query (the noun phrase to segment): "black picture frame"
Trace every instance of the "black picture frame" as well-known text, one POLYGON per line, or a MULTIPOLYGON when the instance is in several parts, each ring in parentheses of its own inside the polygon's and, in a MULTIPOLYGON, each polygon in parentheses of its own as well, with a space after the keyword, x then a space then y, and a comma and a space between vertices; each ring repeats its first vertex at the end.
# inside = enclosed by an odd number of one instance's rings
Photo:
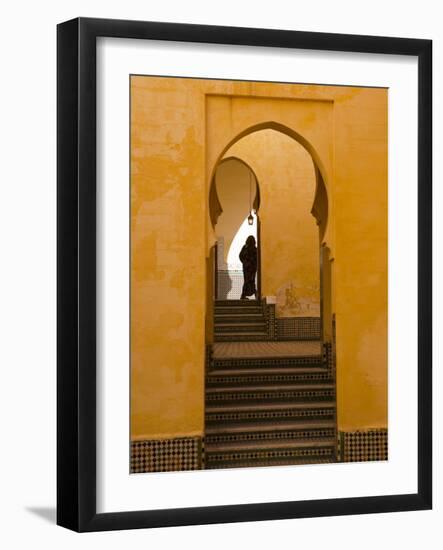
POLYGON ((76 531, 93 531, 343 515, 431 509, 432 505, 432 171, 432 40, 366 36, 167 23, 79 18, 59 24, 57 34, 57 141, 57 318, 57 524, 76 531), (109 37, 287 48, 416 56, 418 60, 418 355, 418 490, 416 494, 383 495, 370 497, 248 504, 110 513, 96 513, 96 504, 96 253, 96 41, 97 37, 109 37))

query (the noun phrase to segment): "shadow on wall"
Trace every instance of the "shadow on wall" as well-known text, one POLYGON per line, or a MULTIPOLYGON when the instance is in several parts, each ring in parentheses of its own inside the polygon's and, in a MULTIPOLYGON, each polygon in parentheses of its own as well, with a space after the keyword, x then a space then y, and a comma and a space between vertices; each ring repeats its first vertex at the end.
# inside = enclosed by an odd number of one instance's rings
POLYGON ((229 298, 230 293, 233 286, 233 278, 231 278, 231 273, 227 270, 219 270, 218 275, 217 282, 218 280, 217 298, 221 300, 225 300, 229 298))
MULTIPOLYGON (((241 298, 242 290, 244 279, 243 270, 225 269, 223 270, 219 270, 217 276, 218 285, 217 292, 217 299, 222 300, 237 300, 241 298)), ((256 286, 257 284, 257 275, 256 277, 256 286)))
POLYGON ((30 513, 41 518, 42 519, 52 524, 56 523, 56 507, 39 507, 33 506, 35 507, 27 507, 26 510, 30 513))

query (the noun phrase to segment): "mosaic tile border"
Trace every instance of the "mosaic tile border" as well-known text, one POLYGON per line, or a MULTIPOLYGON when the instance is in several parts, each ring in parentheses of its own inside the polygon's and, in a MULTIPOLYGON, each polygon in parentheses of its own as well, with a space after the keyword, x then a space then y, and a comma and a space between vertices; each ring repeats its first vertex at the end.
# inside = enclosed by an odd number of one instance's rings
POLYGON ((278 318, 275 318, 275 336, 276 340, 318 340, 321 336, 321 326, 320 317, 284 317, 278 318))
POLYGON ((203 442, 201 437, 184 437, 178 438, 152 440, 132 441, 130 453, 130 473, 160 472, 198 470, 202 469, 203 465, 203 442))
POLYGON ((352 432, 339 432, 339 456, 341 462, 355 462, 378 461, 383 461, 388 460, 388 430, 375 428, 367 430, 360 430, 352 432))

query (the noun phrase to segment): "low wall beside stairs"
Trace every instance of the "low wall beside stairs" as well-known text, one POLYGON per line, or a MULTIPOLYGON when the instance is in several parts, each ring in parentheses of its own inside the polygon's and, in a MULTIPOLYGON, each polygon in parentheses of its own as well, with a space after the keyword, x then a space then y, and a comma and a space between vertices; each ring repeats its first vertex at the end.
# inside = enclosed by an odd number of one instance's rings
POLYGON ((264 303, 265 313, 267 321, 269 339, 279 341, 304 340, 319 340, 321 337, 321 322, 320 317, 276 317, 275 312, 275 305, 264 303))

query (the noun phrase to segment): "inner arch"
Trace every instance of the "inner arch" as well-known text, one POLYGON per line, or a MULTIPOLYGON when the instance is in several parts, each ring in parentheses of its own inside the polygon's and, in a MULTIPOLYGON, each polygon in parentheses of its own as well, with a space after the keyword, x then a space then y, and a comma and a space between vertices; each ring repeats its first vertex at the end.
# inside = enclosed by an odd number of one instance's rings
POLYGON ((218 214, 215 220, 214 229, 217 245, 217 294, 220 299, 238 299, 242 291, 243 277, 242 264, 239 258, 240 252, 247 238, 252 235, 258 242, 256 211, 259 205, 258 183, 254 172, 247 163, 236 157, 229 157, 220 162, 214 177, 213 194, 216 193, 219 206, 218 214), (248 222, 248 216, 252 216, 252 226, 248 222))

